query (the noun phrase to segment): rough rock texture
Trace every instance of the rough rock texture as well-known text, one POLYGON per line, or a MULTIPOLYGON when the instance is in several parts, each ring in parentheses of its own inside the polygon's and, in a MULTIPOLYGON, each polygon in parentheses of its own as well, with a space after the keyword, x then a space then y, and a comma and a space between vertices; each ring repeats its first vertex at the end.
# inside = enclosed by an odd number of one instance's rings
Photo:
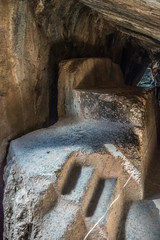
MULTIPOLYGON (((8 159, 4 178, 5 182, 4 209, 5 218, 4 231, 4 239, 9 240, 31 239, 61 240, 82 240, 93 225, 96 220, 106 211, 104 218, 98 225, 90 237, 90 239, 101 239, 122 240, 125 233, 125 220, 132 201, 134 202, 142 199, 144 195, 144 179, 145 175, 144 170, 148 167, 146 163, 148 161, 145 154, 151 157, 155 142, 156 136, 155 126, 146 124, 146 117, 151 114, 150 108, 155 109, 153 100, 152 89, 134 89, 133 93, 130 88, 115 88, 113 98, 113 88, 103 89, 94 89, 90 90, 86 89, 73 89, 74 81, 79 84, 83 81, 77 73, 78 80, 73 78, 73 84, 67 85, 65 81, 59 81, 59 90, 64 92, 65 96, 64 107, 60 98, 59 105, 60 112, 66 108, 68 109, 67 113, 64 118, 60 120, 50 128, 38 130, 26 135, 11 142, 9 150, 8 159), (115 113, 115 107, 118 103, 122 112, 117 112, 118 116, 115 113), (63 91, 66 85, 70 94, 76 98, 72 100, 67 91, 63 91), (74 109, 77 104, 78 112, 69 111, 69 109, 74 109), (123 102, 128 103, 128 109, 125 109, 123 102), (110 208, 111 203, 116 199, 115 204, 110 208), (96 111, 91 111, 93 106, 96 111), (124 121, 125 114, 128 118, 124 121), (140 107, 143 111, 139 112, 140 107), (77 92, 75 95, 71 92, 77 92), (148 148, 146 154, 146 145, 148 148)), ((107 63, 106 58, 102 60, 103 64, 97 65, 98 60, 89 59, 97 68, 97 72, 107 63)), ((63 62, 61 72, 66 72, 60 76, 65 76, 67 80, 70 72, 66 70, 63 62)), ((131 225, 129 216, 126 229, 130 232, 131 225)), ((71 60, 66 65, 72 64, 77 60, 71 60)), ((103 81, 100 81, 98 87, 103 87, 103 81)), ((157 225, 153 222, 153 234, 157 225)), ((118 82, 123 83, 120 74, 118 82)), ((77 66, 81 66, 82 60, 80 60, 77 66)), ((131 219, 132 217, 132 207, 131 209, 131 219)))
POLYGON ((48 103, 49 101, 49 97, 47 75, 47 66, 48 46, 46 46, 46 42, 38 30, 34 19, 31 13, 28 5, 28 1, 6 1, 0 0, 0 17, 1 21, 0 28, 1 44, 0 51, 0 169, 0 228, 0 237, 2 240, 2 235, 3 225, 1 224, 3 220, 3 214, 1 209, 3 189, 3 182, 2 178, 3 172, 3 166, 1 163, 4 159, 8 145, 10 140, 31 130, 41 127, 48 117, 49 109, 48 103))
MULTIPOLYGON (((82 239, 87 232, 86 228, 83 227, 86 214, 86 210, 94 193, 96 182, 98 185, 98 179, 103 176, 104 179, 110 176, 101 172, 111 168, 114 163, 114 157, 111 158, 112 162, 109 168, 108 156, 105 152, 105 143, 111 142, 117 146, 123 146, 127 138, 127 133, 131 131, 130 127, 114 123, 110 123, 94 121, 77 122, 73 122, 69 119, 67 122, 63 121, 56 124, 51 128, 36 131, 16 140, 11 143, 8 159, 8 164, 5 173, 5 195, 4 200, 5 226, 4 235, 5 239, 13 240, 24 239, 63 239, 63 234, 65 239, 82 239), (104 155, 104 163, 106 168, 101 167, 99 171, 99 175, 93 173, 93 169, 80 170, 78 176, 71 176, 73 183, 72 187, 67 186, 72 182, 66 180, 77 159, 82 158, 83 165, 87 163, 87 156, 90 156, 97 151, 97 156, 93 156, 89 163, 101 166, 99 159, 104 155), (69 235, 67 228, 71 229, 74 227, 73 223, 78 225, 74 234, 70 238, 66 237, 69 235), (81 236, 75 235, 78 229, 81 229, 81 236), (81 214, 83 216, 82 223, 78 224, 81 214), (83 211, 79 214, 79 205, 82 207, 83 211), (67 158, 70 163, 67 168, 67 158), (66 203, 66 210, 64 215, 64 207, 66 203), (72 156, 73 152, 78 154, 72 156), (76 218, 76 213, 80 215, 76 218), (111 135, 111 128, 112 130, 112 138, 111 135), (63 204, 61 199, 64 199, 63 204), (61 223, 63 217, 63 223, 61 223)), ((135 190, 137 190, 137 199, 141 198, 139 190, 135 183, 135 190)), ((131 145, 135 146, 134 139, 129 138, 131 145)), ((128 176, 124 174, 125 177, 122 181, 120 185, 122 185, 128 176)), ((109 194, 114 191, 108 188, 109 194)), ((116 175, 118 176, 116 169, 114 169, 116 175)))
POLYGON ((142 172, 143 178, 143 184, 147 172, 150 159, 154 152, 157 140, 157 117, 156 112, 157 106, 154 97, 154 93, 152 88, 148 88, 128 87, 124 85, 124 81, 119 66, 113 63, 108 59, 84 59, 80 60, 72 59, 74 60, 65 61, 60 64, 59 79, 59 91, 58 112, 60 117, 71 116, 80 118, 101 120, 108 119, 114 122, 117 121, 123 123, 131 124, 134 128, 134 132, 138 137, 138 141, 137 145, 139 149, 141 161, 139 158, 139 154, 135 150, 130 152, 130 161, 142 172), (104 75, 100 74, 103 69, 104 75), (110 74, 113 70, 114 74, 110 74), (152 116, 152 121, 149 120, 152 116))
POLYGON ((0 5, 1 27, 0 25, 1 39, 1 44, 0 55, 1 59, 0 72, 1 77, 0 86, 0 114, 1 118, 0 125, 0 163, 3 159, 6 152, 6 147, 10 139, 36 128, 40 127, 47 119, 49 123, 57 120, 56 108, 57 102, 56 96, 58 64, 60 60, 67 58, 95 56, 104 56, 108 54, 116 57, 119 53, 121 44, 119 40, 118 46, 113 53, 108 51, 112 44, 106 42, 106 36, 114 32, 114 28, 104 21, 97 13, 93 12, 82 4, 72 0, 68 1, 27 1, 23 0, 5 1, 0 0, 0 5))
POLYGON ((0 1, 0 9, 2 18, 0 30, 2 36, 1 41, 0 58, 1 56, 0 72, 1 76, 0 87, 0 114, 1 118, 0 125, 0 149, 1 153, 0 158, 0 163, 4 156, 7 142, 16 136, 30 130, 42 126, 48 116, 48 84, 46 80, 47 76, 47 62, 43 56, 48 55, 48 48, 41 34, 38 30, 33 17, 29 9, 27 1, 0 1))
POLYGON ((160 222, 160 199, 154 199, 146 201, 148 200, 133 203, 130 208, 127 216, 125 228, 125 239, 130 240, 137 240, 141 239, 150 240, 150 239, 155 240, 159 240, 160 236, 160 226, 159 228, 160 222))
POLYGON ((42 126, 44 122, 51 123, 57 121, 57 94, 58 64, 62 59, 85 57, 109 57, 115 62, 119 63, 122 67, 126 82, 130 84, 138 82, 150 60, 149 51, 139 46, 139 44, 135 39, 131 39, 117 31, 116 24, 111 24, 104 19, 102 15, 91 9, 78 1, 72 0, 67 1, 63 0, 59 0, 43 1, 39 0, 33 1, 20 0, 6 1, 0 0, 0 7, 1 22, 0 31, 2 36, 0 53, 1 59, 1 65, 0 102, 1 106, 0 111, 1 118, 0 127, 0 140, 1 150, 0 163, 4 157, 8 141, 21 134, 42 126))
POLYGON ((112 22, 117 24, 120 28, 120 30, 141 40, 145 41, 146 45, 150 43, 149 47, 155 47, 159 48, 160 38, 160 32, 159 27, 160 23, 159 14, 160 8, 160 4, 159 0, 135 0, 137 1, 131 0, 126 1, 124 0, 117 0, 113 1, 111 0, 107 1, 103 0, 79 0, 94 9, 100 13, 108 20, 112 22))
MULTIPOLYGON (((2 205, 3 179, 2 180, 4 162, 2 166, 1 164, 5 157, 8 144, 11 140, 30 131, 52 123, 57 121, 57 91, 58 69, 58 64, 60 60, 76 57, 88 57, 92 56, 99 57, 109 56, 115 59, 120 59, 123 44, 125 40, 119 41, 121 34, 115 34, 112 40, 106 37, 115 33, 115 28, 108 23, 98 14, 82 4, 74 0, 64 1, 50 1, 4 0, 0 0, 0 16, 1 20, 0 29, 1 42, 0 55, 0 116, 1 118, 0 125, 0 211, 2 217, 2 205), (114 47, 114 39, 117 43, 117 48, 114 47)), ((3 228, 1 223, 0 230, 1 237, 3 228)))
MULTIPOLYGON (((10 140, 25 133, 43 126, 43 124, 51 124, 57 120, 57 93, 58 65, 61 60, 73 58, 88 57, 109 57, 115 62, 120 64, 124 75, 124 79, 127 84, 136 85, 142 76, 145 69, 153 56, 159 58, 158 54, 159 48, 159 35, 158 28, 159 20, 156 15, 160 4, 156 2, 157 10, 155 10, 155 1, 152 1, 153 6, 150 8, 149 0, 145 6, 142 2, 136 1, 136 5, 127 19, 134 15, 133 24, 126 28, 125 14, 126 9, 123 5, 117 4, 117 9, 125 17, 115 22, 108 11, 109 17, 102 13, 97 5, 96 10, 91 9, 79 1, 73 0, 33 0, 29 1, 25 0, 0 0, 0 12, 1 22, 0 29, 1 37, 0 60, 0 114, 1 118, 0 125, 0 164, 5 156, 7 147, 10 140), (128 33, 137 38, 128 37, 120 31, 126 32, 126 29, 128 33), (119 28, 122 21, 125 26, 119 28), (136 29, 137 33, 133 32, 132 28, 136 29), (152 11, 148 12, 149 8, 152 11), (146 21, 139 21, 143 19, 146 21)), ((0 169, 1 174, 0 185, 0 192, 3 192, 2 173, 0 169)), ((109 6, 105 8, 109 9, 115 4, 108 1, 109 6)), ((88 0, 84 3, 88 5, 88 0)), ((129 4, 129 8, 133 7, 129 4)))
MULTIPOLYGON (((71 107, 75 108, 74 107, 73 98, 73 89, 101 89, 109 87, 121 87, 125 86, 124 81, 123 75, 119 65, 115 64, 109 59, 89 58, 91 59, 75 59, 61 62, 59 66, 59 78, 58 83, 59 87, 58 98, 58 114, 60 118, 65 116, 72 115, 72 111, 71 107)), ((73 115, 75 114, 73 108, 73 115)))
MULTIPOLYGON (((65 40, 64 26, 55 26, 62 13, 66 19, 67 18, 67 13, 66 9, 58 9, 64 5, 59 2, 57 7, 52 16, 53 20, 49 19, 47 10, 50 6, 43 5, 42 2, 35 1, 32 7, 28 1, 0 1, 0 9, 2 18, 1 25, 1 30, 2 37, 0 53, 1 59, 1 69, 0 102, 1 106, 0 111, 1 118, 0 127, 0 138, 1 152, 0 161, 3 159, 5 152, 7 142, 14 137, 27 131, 37 128, 43 124, 49 116, 49 109, 50 95, 49 88, 54 85, 50 80, 56 73, 53 61, 58 62, 58 58, 63 59, 71 47, 72 43, 66 43, 62 51, 58 51, 65 40), (50 24, 42 29, 39 22, 42 11, 46 11, 42 19, 45 24, 50 24), (53 63, 53 69, 49 70, 49 62, 53 63), (51 55, 54 56, 54 60, 51 59, 51 55), (51 30, 55 29, 55 33, 51 30), (34 12, 31 12, 31 7, 34 12)), ((71 35, 80 35, 81 30, 77 27, 76 33, 73 28, 71 35)), ((77 20, 78 14, 81 8, 79 7, 75 16, 77 16, 74 21, 77 25, 77 20)), ((83 32, 89 34, 87 27, 83 32)), ((66 26, 67 32, 71 30, 66 26)), ((95 40, 91 39, 89 40, 95 43, 95 40)), ((53 88, 51 93, 53 96, 53 88)), ((93 25, 93 32, 94 30, 94 23, 93 25)))

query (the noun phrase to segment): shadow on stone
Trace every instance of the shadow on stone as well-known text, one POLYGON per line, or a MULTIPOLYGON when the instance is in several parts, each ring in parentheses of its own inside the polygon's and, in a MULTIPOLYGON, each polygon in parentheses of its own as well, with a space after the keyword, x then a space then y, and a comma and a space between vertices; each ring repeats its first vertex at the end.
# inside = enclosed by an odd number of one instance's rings
POLYGON ((97 205, 99 201, 99 199, 103 191, 105 183, 105 180, 103 179, 101 179, 99 180, 94 193, 91 200, 87 210, 86 216, 89 217, 93 216, 94 213, 97 207, 97 205))
POLYGON ((80 177, 82 167, 80 165, 77 164, 73 165, 73 166, 66 180, 66 183, 64 185, 62 190, 62 194, 65 195, 70 194, 70 193, 75 187, 79 178, 79 175, 80 177))

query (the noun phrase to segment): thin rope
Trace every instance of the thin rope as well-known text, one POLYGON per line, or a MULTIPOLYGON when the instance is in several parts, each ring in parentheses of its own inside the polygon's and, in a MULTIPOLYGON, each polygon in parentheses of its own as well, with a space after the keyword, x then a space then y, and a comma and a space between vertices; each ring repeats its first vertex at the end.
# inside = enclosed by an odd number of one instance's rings
POLYGON ((109 206, 104 214, 95 224, 86 235, 83 240, 86 240, 87 238, 90 234, 95 228, 103 218, 104 218, 108 211, 115 203, 119 198, 121 195, 124 189, 132 177, 133 174, 131 174, 129 178, 127 180, 120 192, 116 198, 116 200, 115 198, 113 202, 112 200, 112 202, 109 206))

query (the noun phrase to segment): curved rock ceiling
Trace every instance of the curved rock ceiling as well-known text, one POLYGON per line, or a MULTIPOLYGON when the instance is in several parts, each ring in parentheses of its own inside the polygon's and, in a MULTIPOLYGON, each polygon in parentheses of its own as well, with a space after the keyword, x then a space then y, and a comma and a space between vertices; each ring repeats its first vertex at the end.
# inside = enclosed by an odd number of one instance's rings
POLYGON ((102 14, 106 19, 114 23, 118 26, 119 30, 135 37, 146 42, 146 43, 155 45, 151 47, 159 48, 160 42, 160 1, 158 0, 145 0, 147 1, 141 0, 113 0, 79 0, 83 3, 102 14))

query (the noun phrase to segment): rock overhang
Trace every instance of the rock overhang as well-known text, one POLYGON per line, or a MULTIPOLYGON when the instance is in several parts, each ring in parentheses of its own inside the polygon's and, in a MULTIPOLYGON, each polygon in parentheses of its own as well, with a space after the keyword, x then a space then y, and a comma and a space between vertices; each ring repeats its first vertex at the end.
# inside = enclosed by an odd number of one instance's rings
POLYGON ((142 41, 144 45, 148 48, 149 46, 153 49, 159 49, 160 39, 160 34, 159 27, 160 21, 159 16, 160 6, 160 2, 156 0, 138 1, 128 0, 130 1, 118 0, 114 1, 94 0, 79 0, 91 8, 95 10, 101 14, 107 21, 111 21, 116 25, 118 29, 126 34, 134 37, 142 41))

